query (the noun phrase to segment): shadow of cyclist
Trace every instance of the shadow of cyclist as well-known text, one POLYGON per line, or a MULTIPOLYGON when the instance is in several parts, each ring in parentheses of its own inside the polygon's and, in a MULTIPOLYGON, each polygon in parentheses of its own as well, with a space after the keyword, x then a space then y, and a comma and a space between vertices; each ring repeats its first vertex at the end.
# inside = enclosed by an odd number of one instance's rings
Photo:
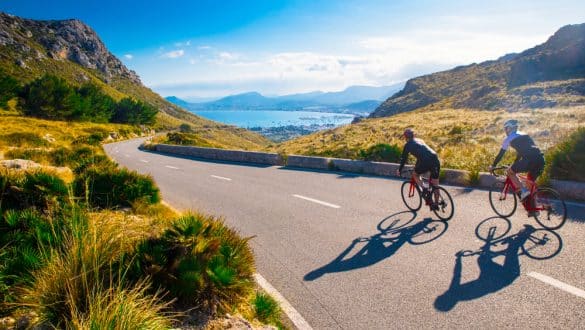
POLYGON ((534 227, 525 224, 525 228, 517 233, 502 240, 496 241, 491 237, 488 236, 484 245, 478 252, 464 251, 459 251, 456 255, 454 274, 449 289, 435 300, 434 305, 437 310, 445 312, 451 310, 460 301, 473 300, 494 292, 498 291, 514 282, 520 275, 519 250, 529 237, 536 231, 534 227), (479 255, 477 260, 480 270, 480 274, 477 279, 467 283, 461 284, 462 260, 462 256, 472 256, 479 255), (504 251, 493 252, 490 247, 500 243, 507 243, 507 247, 504 251), (497 263, 492 259, 503 254, 505 258, 503 265, 497 263))
MULTIPOLYGON (((396 228, 389 227, 382 229, 380 224, 378 224, 379 232, 369 237, 359 237, 353 240, 350 245, 328 264, 323 266, 308 273, 304 277, 304 281, 312 281, 328 273, 342 272, 369 266, 393 255, 407 242, 414 244, 423 244, 431 241, 442 235, 447 230, 447 223, 426 218, 424 220, 409 226, 400 225, 396 228), (346 258, 355 247, 362 242, 367 243, 356 252, 352 257, 346 258), (419 237, 426 235, 434 235, 425 241, 421 242, 419 237), (413 240, 416 236, 418 240, 413 240)), ((393 224, 397 225, 401 221, 394 221, 393 224)), ((387 220, 389 218, 384 218, 381 223, 387 220)))

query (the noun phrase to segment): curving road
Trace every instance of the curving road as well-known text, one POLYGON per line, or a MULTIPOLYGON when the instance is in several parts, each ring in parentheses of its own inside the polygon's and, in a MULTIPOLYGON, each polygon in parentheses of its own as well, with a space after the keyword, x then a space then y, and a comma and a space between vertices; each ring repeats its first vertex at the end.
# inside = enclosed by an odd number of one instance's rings
POLYGON ((314 329, 457 328, 585 328, 585 205, 574 203, 568 205, 570 217, 565 226, 555 233, 538 229, 538 225, 523 212, 518 212, 509 220, 494 217, 485 191, 447 186, 456 204, 455 216, 447 223, 434 220, 432 212, 424 208, 416 214, 407 212, 400 197, 400 180, 343 173, 311 171, 207 161, 176 157, 138 150, 141 139, 104 145, 106 152, 122 166, 153 176, 167 202, 179 209, 195 209, 224 217, 227 224, 237 229, 245 236, 251 236, 258 270, 298 311, 314 329), (483 240, 491 228, 502 238, 487 243, 483 240), (455 256, 461 249, 469 252, 455 256))

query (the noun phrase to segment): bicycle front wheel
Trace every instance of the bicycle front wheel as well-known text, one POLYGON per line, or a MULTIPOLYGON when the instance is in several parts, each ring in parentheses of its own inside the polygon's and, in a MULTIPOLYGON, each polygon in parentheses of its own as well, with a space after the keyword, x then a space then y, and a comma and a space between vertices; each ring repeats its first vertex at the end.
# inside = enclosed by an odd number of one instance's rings
POLYGON ((503 185, 499 185, 495 185, 489 192, 489 198, 490 204, 492 208, 496 214, 502 217, 507 218, 514 214, 517 207, 517 198, 515 193, 511 191, 503 191, 503 185))
POLYGON ((422 204, 422 200, 420 191, 418 187, 409 181, 404 181, 401 187, 401 192, 402 198, 407 208, 413 212, 417 211, 421 208, 422 204))
POLYGON ((534 210, 535 208, 534 216, 535 220, 543 227, 552 230, 558 229, 565 224, 567 213, 565 203, 558 192, 549 188, 539 188, 536 193, 532 196, 534 203, 534 210))
POLYGON ((438 208, 434 210, 434 212, 438 218, 444 221, 447 221, 451 219, 454 213, 454 204, 452 199, 450 195, 447 190, 442 187, 434 187, 432 195, 433 201, 435 201, 435 195, 438 190, 439 194, 438 200, 437 204, 438 208))

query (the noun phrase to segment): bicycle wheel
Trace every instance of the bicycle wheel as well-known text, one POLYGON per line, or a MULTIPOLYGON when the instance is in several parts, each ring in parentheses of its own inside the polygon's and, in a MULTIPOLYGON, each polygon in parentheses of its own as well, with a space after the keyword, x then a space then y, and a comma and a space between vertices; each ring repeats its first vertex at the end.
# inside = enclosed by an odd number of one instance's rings
POLYGON ((489 198, 490 204, 492 208, 496 214, 502 217, 507 218, 514 214, 517 207, 517 198, 515 192, 507 191, 505 194, 503 191, 503 187, 500 183, 500 185, 494 185, 489 192, 489 198))
POLYGON ((535 220, 542 226, 547 229, 554 230, 560 228, 565 223, 567 214, 565 202, 562 199, 557 191, 549 188, 539 188, 536 193, 534 193, 532 197, 536 211, 534 215, 535 220))
POLYGON ((549 259, 557 255, 561 251, 563 243, 561 237, 554 231, 546 229, 538 229, 531 233, 524 242, 521 247, 523 253, 533 259, 542 260, 549 259))
POLYGON ((434 187, 434 188, 431 194, 434 202, 435 198, 435 193, 438 189, 439 193, 438 204, 438 209, 434 210, 434 212, 438 218, 444 221, 447 221, 451 219, 454 213, 454 204, 452 199, 449 193, 442 187, 434 187))
POLYGON ((421 208, 422 204, 422 200, 421 196, 420 189, 415 185, 411 187, 411 181, 404 181, 401 187, 401 192, 402 198, 407 208, 412 211, 417 211, 421 208), (410 190, 413 188, 415 190, 410 190))

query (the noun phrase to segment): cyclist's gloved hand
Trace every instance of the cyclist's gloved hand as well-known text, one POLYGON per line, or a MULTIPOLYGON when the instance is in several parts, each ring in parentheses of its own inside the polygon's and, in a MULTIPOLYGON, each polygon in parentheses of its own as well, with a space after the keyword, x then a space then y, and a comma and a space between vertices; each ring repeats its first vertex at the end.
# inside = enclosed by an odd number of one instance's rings
POLYGON ((397 169, 396 172, 396 176, 401 176, 401 171, 397 169))

